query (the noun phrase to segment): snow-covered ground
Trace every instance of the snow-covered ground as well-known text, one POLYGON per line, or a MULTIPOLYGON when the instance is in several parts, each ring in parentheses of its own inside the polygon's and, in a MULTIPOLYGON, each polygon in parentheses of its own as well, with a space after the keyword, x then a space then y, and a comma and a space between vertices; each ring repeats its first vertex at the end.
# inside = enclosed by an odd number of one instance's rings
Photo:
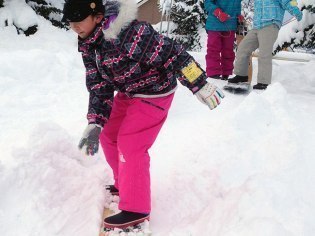
MULTIPOLYGON (((212 111, 202 104, 184 87, 180 85, 167 121, 151 151, 152 197, 152 212, 150 226, 156 236, 313 236, 315 231, 315 170, 315 76, 314 72, 315 62, 314 58, 308 62, 273 61, 273 83, 265 92, 252 91, 249 95, 235 95, 226 93, 226 97, 218 108, 212 111)), ((77 51, 75 34, 51 27, 49 23, 40 20, 39 31, 35 36, 28 37, 17 35, 15 29, 10 27, 0 28, 0 123, 1 127, 0 138, 1 157, 0 162, 0 231, 2 236, 93 236, 98 235, 102 209, 108 198, 103 186, 112 183, 111 173, 102 153, 88 158, 77 150, 77 144, 85 127, 88 96, 85 86, 84 70, 80 55, 77 51)), ((204 52, 192 54, 205 67, 204 52)), ((257 62, 255 58, 254 63, 254 83, 257 75, 257 62)), ((224 81, 211 81, 220 86, 225 85, 224 81)))

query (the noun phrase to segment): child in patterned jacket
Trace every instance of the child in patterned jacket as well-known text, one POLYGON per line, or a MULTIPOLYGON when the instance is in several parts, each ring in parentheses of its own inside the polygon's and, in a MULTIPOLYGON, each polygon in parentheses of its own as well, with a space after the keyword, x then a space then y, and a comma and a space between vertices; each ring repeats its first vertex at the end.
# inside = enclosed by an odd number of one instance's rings
POLYGON ((235 68, 234 72, 236 76, 228 80, 231 83, 248 82, 248 61, 253 51, 259 48, 257 84, 253 86, 253 89, 264 90, 271 83, 272 77, 272 57, 273 45, 277 38, 280 27, 281 28, 285 10, 289 11, 293 15, 300 21, 302 18, 302 13, 297 6, 297 0, 255 0, 254 5, 254 19, 253 28, 245 37, 239 45, 236 55, 235 68))
POLYGON ((64 15, 63 20, 68 21, 72 30, 78 34, 78 48, 81 53, 86 70, 86 84, 89 92, 88 125, 79 144, 79 149, 84 149, 87 155, 93 155, 97 152, 100 141, 107 161, 112 169, 114 178, 114 184, 110 190, 119 194, 120 199, 119 206, 121 213, 105 218, 104 225, 108 228, 123 228, 140 223, 149 218, 151 207, 150 184, 150 159, 148 151, 153 144, 166 118, 174 96, 178 80, 192 92, 203 103, 212 109, 219 105, 224 95, 217 87, 207 82, 205 73, 191 55, 189 55, 181 45, 155 31, 150 24, 135 20, 137 7, 134 1, 128 0, 107 1, 97 0, 69 0, 65 2, 63 11, 64 15))

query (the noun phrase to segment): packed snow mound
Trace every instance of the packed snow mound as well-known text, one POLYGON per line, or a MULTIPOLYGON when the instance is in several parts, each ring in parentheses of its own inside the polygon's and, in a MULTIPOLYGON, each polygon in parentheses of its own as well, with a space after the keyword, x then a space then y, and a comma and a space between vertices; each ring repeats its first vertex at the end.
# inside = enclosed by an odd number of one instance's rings
POLYGON ((82 155, 77 149, 70 135, 58 125, 51 123, 41 123, 34 130, 30 137, 27 147, 23 148, 17 148, 13 154, 18 163, 16 167, 12 169, 0 169, 1 173, 0 189, 6 189, 6 191, 1 191, 0 202, 0 227, 2 230, 2 235, 51 235, 97 235, 98 225, 100 225, 105 193, 104 183, 108 182, 104 175, 100 175, 102 166, 96 159, 92 160, 81 159, 82 155))

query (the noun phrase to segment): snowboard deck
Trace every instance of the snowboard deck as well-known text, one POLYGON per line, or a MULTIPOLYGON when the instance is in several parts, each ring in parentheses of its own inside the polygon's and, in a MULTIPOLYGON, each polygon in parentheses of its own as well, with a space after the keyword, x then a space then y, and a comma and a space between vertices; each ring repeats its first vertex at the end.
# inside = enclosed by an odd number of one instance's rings
POLYGON ((105 236, 107 235, 105 230, 104 223, 104 219, 109 216, 113 214, 115 212, 108 207, 104 207, 103 213, 102 222, 100 230, 99 236, 105 236))
POLYGON ((227 83, 223 88, 224 90, 234 94, 246 94, 250 92, 251 90, 251 88, 250 83, 246 82, 242 83, 227 83))
POLYGON ((146 221, 137 225, 128 227, 124 229, 120 229, 116 228, 115 229, 107 228, 103 227, 103 234, 100 235, 103 236, 152 236, 152 233, 149 228, 149 221, 146 220, 146 221))

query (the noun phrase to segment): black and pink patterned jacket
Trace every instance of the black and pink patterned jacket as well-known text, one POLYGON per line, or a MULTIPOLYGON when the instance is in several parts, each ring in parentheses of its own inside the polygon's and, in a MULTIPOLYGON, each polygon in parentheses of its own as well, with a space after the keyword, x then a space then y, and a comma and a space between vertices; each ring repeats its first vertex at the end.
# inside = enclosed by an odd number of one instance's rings
POLYGON ((104 126, 110 115, 114 95, 114 91, 120 92, 124 93, 130 97, 158 97, 165 96, 174 92, 177 86, 177 79, 194 93, 200 90, 206 83, 206 75, 191 55, 189 55, 181 45, 155 31, 150 24, 135 20, 137 7, 132 1, 125 1, 121 0, 116 2, 115 7, 111 6, 105 6, 105 18, 101 23, 87 39, 79 40, 79 50, 82 54, 83 61, 86 68, 86 82, 87 88, 90 94, 89 103, 89 107, 87 116, 89 123, 96 123, 104 126), (181 71, 186 67, 193 61, 202 72, 193 82, 190 82, 181 71))

